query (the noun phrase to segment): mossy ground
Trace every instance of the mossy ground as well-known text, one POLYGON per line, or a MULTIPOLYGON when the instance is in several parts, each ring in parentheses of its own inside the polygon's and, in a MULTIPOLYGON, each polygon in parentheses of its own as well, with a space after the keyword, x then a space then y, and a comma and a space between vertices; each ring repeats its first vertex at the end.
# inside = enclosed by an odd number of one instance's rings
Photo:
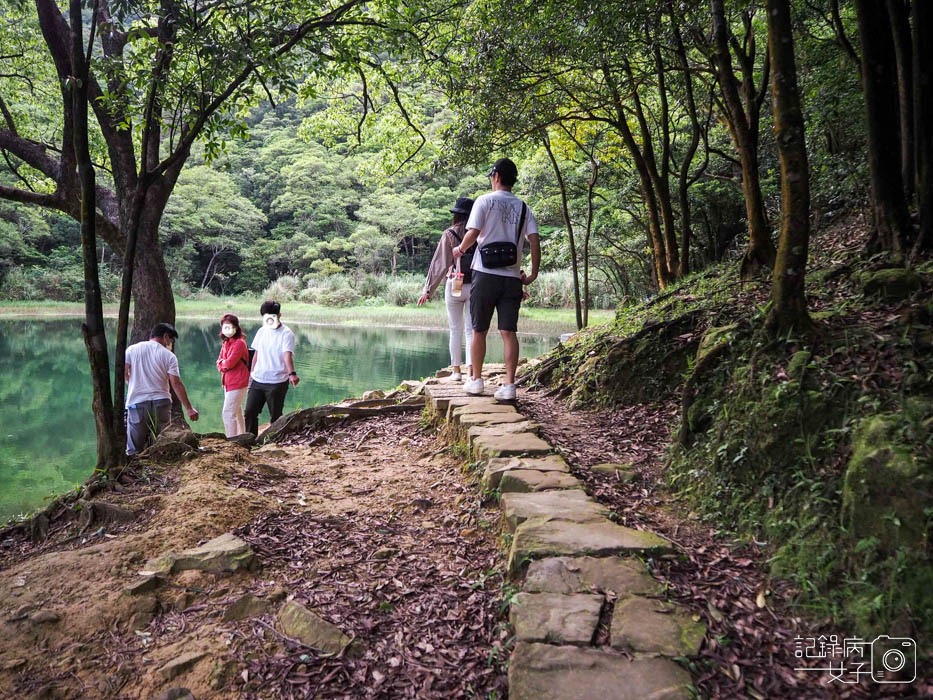
POLYGON ((676 396, 683 398, 682 426, 674 426, 666 476, 671 488, 701 517, 725 531, 769 544, 771 575, 792 581, 798 607, 852 635, 899 634, 929 639, 933 630, 933 564, 929 534, 933 513, 933 344, 930 270, 918 265, 908 285, 867 283, 891 267, 886 260, 864 256, 865 227, 850 220, 815 237, 807 289, 814 328, 773 339, 763 332, 770 288, 766 282, 739 283, 735 262, 724 263, 683 281, 648 303, 620 309, 614 321, 579 335, 539 366, 537 379, 578 405, 621 405, 676 396))

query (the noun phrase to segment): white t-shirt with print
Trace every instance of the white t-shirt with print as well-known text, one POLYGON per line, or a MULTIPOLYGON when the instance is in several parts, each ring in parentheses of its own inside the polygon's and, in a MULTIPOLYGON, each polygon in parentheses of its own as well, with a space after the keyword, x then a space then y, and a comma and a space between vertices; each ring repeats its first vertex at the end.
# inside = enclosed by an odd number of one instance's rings
POLYGON ((180 377, 179 367, 177 357, 163 345, 153 340, 148 340, 131 345, 126 349, 125 362, 130 368, 126 399, 126 408, 142 402, 171 398, 168 375, 180 377))
MULTIPOLYGON (((523 201, 509 191, 498 190, 480 196, 475 201, 466 226, 467 230, 475 228, 480 230, 477 242, 478 248, 490 242, 515 242, 517 229, 520 219, 523 201)), ((520 278, 522 259, 527 236, 538 236, 538 228, 531 210, 527 207, 523 229, 517 246, 518 252, 516 264, 508 267, 486 269, 483 265, 479 249, 473 257, 472 270, 504 276, 520 278)))
POLYGON ((294 352, 296 339, 292 331, 282 323, 277 329, 271 329, 263 325, 257 332, 250 346, 256 351, 255 360, 251 374, 251 379, 264 384, 277 384, 288 380, 288 370, 285 364, 284 357, 284 352, 294 352))

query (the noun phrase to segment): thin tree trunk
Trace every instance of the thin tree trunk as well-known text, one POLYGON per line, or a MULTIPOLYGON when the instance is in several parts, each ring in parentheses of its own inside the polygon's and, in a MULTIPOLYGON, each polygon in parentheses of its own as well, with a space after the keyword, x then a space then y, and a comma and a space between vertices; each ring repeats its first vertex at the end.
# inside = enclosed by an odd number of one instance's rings
MULTIPOLYGON (((114 431, 113 406, 110 393, 109 362, 102 307, 96 244, 96 178, 89 150, 88 123, 88 66, 84 53, 81 0, 70 0, 71 56, 74 74, 71 78, 74 147, 81 192, 81 213, 82 251, 84 267, 85 319, 82 330, 91 370, 93 393, 92 405, 97 435, 97 468, 108 470, 118 465, 122 456, 122 449, 114 431)), ((93 44, 93 27, 90 40, 93 44)))
POLYGON ((809 237, 809 176, 803 119, 798 88, 789 0, 767 0, 768 37, 772 64, 772 85, 774 130, 778 147, 781 173, 781 230, 772 281, 772 295, 773 305, 766 324, 772 331, 801 330, 810 325, 804 286, 809 237))
POLYGON ((560 168, 552 151, 549 138, 545 130, 542 134, 542 141, 550 160, 557 180, 561 198, 561 206, 563 218, 567 229, 571 261, 576 320, 578 331, 584 327, 581 308, 581 300, 578 270, 578 262, 572 224, 571 222, 565 184, 560 168))
POLYGON ((869 159, 874 219, 874 228, 869 244, 870 248, 879 248, 890 252, 900 259, 905 258, 910 229, 909 214, 903 186, 900 151, 896 62, 890 17, 882 0, 856 0, 856 5, 862 48, 863 76, 868 128, 869 159))
POLYGON ((887 8, 891 23, 891 27, 897 73, 897 83, 899 130, 901 149, 901 170, 906 199, 909 204, 913 198, 915 185, 915 163, 913 81, 913 64, 909 17, 907 8, 903 0, 887 0, 887 8))
POLYGON ((920 227, 913 255, 933 250, 933 129, 933 63, 933 5, 927 0, 916 0, 912 3, 913 25, 913 61, 916 164, 917 183, 916 188, 920 227))
POLYGON ((588 327, 588 311, 591 305, 590 296, 590 277, 589 273, 590 243, 594 210, 593 201, 595 187, 597 183, 599 171, 599 163, 591 155, 591 177, 587 184, 587 216, 583 249, 583 327, 588 327))
POLYGON ((749 235, 749 245, 741 265, 742 278, 755 277, 764 268, 770 269, 773 265, 776 254, 767 222, 760 185, 757 146, 757 132, 752 130, 751 120, 757 124, 757 119, 750 120, 742 104, 728 46, 728 29, 722 0, 711 0, 716 76, 724 97, 731 134, 742 165, 742 186, 746 207, 749 235))

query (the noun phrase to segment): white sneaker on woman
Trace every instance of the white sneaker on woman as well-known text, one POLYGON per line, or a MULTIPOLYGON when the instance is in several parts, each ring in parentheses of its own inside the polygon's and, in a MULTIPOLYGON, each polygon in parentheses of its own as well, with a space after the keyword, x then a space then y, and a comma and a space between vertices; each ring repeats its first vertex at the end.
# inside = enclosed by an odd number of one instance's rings
POLYGON ((506 384, 499 387, 494 394, 494 399, 501 401, 510 401, 516 399, 516 389, 514 384, 506 384))
POLYGON ((481 377, 476 379, 471 379, 466 382, 464 388, 467 393, 473 395, 482 395, 484 392, 484 381, 481 377))
POLYGON ((462 381, 462 374, 458 372, 453 372, 450 376, 451 380, 454 382, 458 383, 462 381))

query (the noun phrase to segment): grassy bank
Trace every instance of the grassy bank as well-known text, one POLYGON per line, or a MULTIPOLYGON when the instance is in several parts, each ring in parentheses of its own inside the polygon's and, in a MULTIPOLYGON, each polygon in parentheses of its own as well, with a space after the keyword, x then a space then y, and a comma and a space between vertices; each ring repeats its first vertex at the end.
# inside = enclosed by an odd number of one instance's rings
MULTIPOLYGON (((286 322, 311 323, 332 325, 422 328, 447 328, 446 312, 442 301, 433 301, 423 306, 358 306, 335 308, 295 301, 283 303, 283 317, 286 322)), ((258 319, 262 297, 216 297, 202 300, 176 298, 176 316, 180 319, 219 319, 223 313, 233 313, 244 319, 258 319)), ((555 335, 576 330, 574 309, 523 308, 519 325, 520 332, 555 335)), ((26 316, 75 316, 84 314, 83 303, 43 301, 26 301, 22 302, 0 301, 0 318, 20 318, 26 316)), ((603 323, 613 318, 613 311, 593 310, 589 312, 591 324, 603 323)), ((116 304, 105 304, 104 311, 107 316, 116 316, 118 308, 116 304)))

